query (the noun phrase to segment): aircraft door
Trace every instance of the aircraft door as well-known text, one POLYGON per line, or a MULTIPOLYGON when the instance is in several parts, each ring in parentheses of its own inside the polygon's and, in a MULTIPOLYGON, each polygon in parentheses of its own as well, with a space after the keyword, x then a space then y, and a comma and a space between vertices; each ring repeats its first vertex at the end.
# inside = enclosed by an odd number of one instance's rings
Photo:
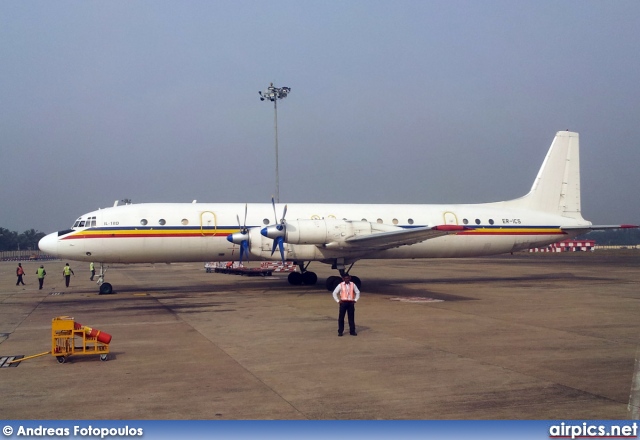
POLYGON ((447 211, 448 212, 444 212, 443 217, 445 226, 446 225, 458 225, 458 222, 457 217, 453 212, 447 211))
POLYGON ((200 231, 203 236, 214 236, 217 228, 217 218, 214 212, 210 211, 203 211, 200 215, 200 231))

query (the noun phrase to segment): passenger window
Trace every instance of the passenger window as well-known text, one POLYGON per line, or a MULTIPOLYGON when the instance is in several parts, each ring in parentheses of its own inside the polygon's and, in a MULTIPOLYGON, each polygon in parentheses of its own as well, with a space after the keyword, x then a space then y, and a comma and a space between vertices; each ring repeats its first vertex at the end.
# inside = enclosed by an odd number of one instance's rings
POLYGON ((148 223, 147 219, 141 219, 140 224, 144 226, 148 224, 148 223))
POLYGON ((182 225, 188 225, 189 223, 190 222, 186 219, 182 219, 182 222, 181 220, 182 225))
POLYGON ((475 223, 478 225, 480 225, 481 221, 479 219, 475 219, 475 223))
POLYGON ((394 218, 392 221, 393 224, 396 225, 399 223, 397 218, 394 218))
POLYGON ((408 219, 408 224, 412 225, 414 224, 414 220, 411 218, 408 219))
POLYGON ((382 224, 383 222, 384 221, 380 218, 378 218, 377 221, 378 224, 382 224))
POLYGON ((489 224, 493 225, 494 224, 494 220, 493 219, 489 219, 489 224))
POLYGON ((161 225, 165 225, 166 224, 166 220, 165 219, 161 219, 157 222, 161 225))
POLYGON ((469 223, 468 219, 464 218, 463 220, 463 224, 465 224, 465 225, 469 223))

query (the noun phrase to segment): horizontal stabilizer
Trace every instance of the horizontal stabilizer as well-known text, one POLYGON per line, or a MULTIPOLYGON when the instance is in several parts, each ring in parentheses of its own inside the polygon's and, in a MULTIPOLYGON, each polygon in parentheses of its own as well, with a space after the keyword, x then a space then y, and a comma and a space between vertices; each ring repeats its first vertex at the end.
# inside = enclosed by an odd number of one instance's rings
POLYGON ((580 234, 598 230, 623 229, 638 228, 640 226, 636 225, 624 224, 622 225, 600 225, 578 226, 562 226, 560 229, 566 232, 571 232, 580 234))

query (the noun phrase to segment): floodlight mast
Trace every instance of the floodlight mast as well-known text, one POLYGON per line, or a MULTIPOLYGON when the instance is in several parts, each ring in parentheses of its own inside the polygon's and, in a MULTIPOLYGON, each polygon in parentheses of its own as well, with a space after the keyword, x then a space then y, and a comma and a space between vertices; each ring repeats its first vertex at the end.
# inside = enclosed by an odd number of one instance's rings
POLYGON ((278 145, 277 113, 277 103, 278 99, 285 99, 291 90, 289 87, 276 88, 271 82, 270 85, 265 91, 259 91, 260 99, 262 101, 268 100, 274 103, 274 117, 275 139, 275 157, 276 165, 275 163, 276 183, 275 200, 279 203, 279 168, 278 145))

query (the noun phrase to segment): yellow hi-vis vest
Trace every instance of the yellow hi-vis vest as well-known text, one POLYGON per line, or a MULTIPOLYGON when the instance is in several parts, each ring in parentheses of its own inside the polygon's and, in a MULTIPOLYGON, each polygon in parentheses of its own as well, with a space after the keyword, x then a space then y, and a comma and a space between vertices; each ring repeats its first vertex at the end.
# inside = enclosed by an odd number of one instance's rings
POLYGON ((90 270, 93 271, 94 269, 94 264, 92 261, 90 264, 90 270))
POLYGON ((354 289, 354 285, 352 281, 348 284, 347 285, 344 281, 339 285, 341 286, 340 295, 340 300, 343 301, 355 301, 354 289))
POLYGON ((38 268, 37 271, 37 277, 40 278, 44 278, 44 277, 46 273, 44 269, 45 268, 38 268))
POLYGON ((70 276, 71 274, 71 270, 69 266, 65 266, 64 269, 64 275, 66 276, 70 276))

